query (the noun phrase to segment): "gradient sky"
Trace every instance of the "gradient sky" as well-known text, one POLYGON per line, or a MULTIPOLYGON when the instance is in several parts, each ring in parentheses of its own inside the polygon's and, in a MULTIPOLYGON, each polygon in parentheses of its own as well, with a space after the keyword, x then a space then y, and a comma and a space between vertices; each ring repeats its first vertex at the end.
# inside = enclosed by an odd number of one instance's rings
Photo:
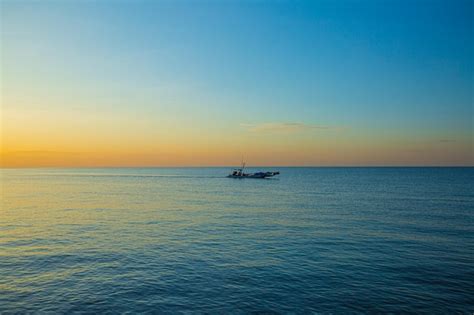
POLYGON ((473 1, 387 1, 117 1, 9 1, 1 0, 1 150, 3 166, 194 166, 239 164, 242 156, 253 165, 474 165, 473 142, 473 68, 474 14, 473 1))

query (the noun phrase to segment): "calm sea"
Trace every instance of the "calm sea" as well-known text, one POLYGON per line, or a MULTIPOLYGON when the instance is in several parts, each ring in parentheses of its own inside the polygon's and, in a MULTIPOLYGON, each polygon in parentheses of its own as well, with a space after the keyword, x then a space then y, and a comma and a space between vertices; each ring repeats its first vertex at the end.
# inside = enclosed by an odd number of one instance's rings
POLYGON ((164 313, 190 312, 203 313, 408 313, 473 314, 474 307, 474 168, 280 168, 281 176, 277 179, 228 179, 228 168, 109 168, 105 169, 41 169, 1 170, 0 251, 0 313, 40 312, 59 313, 149 312, 164 313))

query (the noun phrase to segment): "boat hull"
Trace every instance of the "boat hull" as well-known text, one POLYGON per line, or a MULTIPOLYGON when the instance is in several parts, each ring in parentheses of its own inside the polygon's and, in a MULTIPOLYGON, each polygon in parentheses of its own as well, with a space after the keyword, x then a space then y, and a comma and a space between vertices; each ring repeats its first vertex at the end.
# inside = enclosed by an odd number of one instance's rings
POLYGON ((269 178, 279 174, 279 172, 261 172, 257 173, 248 174, 236 175, 231 175, 233 174, 226 176, 229 178, 249 178, 260 179, 269 178))

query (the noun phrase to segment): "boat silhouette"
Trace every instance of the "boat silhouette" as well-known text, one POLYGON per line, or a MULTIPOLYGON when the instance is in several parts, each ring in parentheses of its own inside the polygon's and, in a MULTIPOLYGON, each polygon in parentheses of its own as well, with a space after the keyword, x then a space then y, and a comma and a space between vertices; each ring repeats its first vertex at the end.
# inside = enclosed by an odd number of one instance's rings
POLYGON ((242 164, 241 168, 233 169, 233 171, 226 177, 231 178, 255 178, 262 179, 272 177, 276 175, 279 175, 280 173, 279 171, 273 172, 266 172, 246 173, 244 172, 245 166, 245 162, 242 162, 242 164))

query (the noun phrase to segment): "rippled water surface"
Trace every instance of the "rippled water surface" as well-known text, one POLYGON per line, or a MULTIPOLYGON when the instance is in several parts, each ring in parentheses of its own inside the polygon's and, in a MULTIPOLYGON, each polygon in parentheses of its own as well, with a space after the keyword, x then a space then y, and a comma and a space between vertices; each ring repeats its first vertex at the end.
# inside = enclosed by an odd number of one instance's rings
POLYGON ((281 178, 265 180, 224 178, 229 170, 222 168, 125 168, 121 169, 34 169, 1 171, 0 250, 0 312, 100 313, 105 311, 174 313, 183 311, 217 313, 275 312, 282 313, 388 313, 415 312, 472 314, 474 310, 474 168, 281 168, 281 178))

